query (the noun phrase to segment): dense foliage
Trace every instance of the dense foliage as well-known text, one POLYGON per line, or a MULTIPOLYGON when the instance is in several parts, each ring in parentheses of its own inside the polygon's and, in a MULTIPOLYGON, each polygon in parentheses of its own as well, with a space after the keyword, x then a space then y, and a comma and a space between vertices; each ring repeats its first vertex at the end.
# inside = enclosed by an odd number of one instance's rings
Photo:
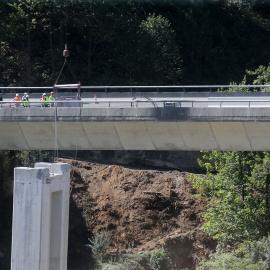
MULTIPOLYGON (((202 159, 198 161, 200 165, 206 169, 206 176, 191 176, 199 192, 199 196, 203 196, 209 200, 208 208, 203 216, 205 221, 202 230, 206 232, 218 240, 219 246, 217 252, 210 256, 210 260, 202 262, 199 269, 269 269, 270 261, 269 251, 270 245, 270 219, 269 215, 270 209, 270 152, 264 152, 217 151, 206 151, 202 159), (225 249, 228 243, 233 246, 243 242, 240 248, 229 252, 225 249)), ((257 85, 264 85, 269 84, 269 72, 270 66, 261 66, 253 71, 247 70, 245 75, 240 85, 252 84, 257 85)), ((250 91, 250 88, 230 88, 225 91, 250 91)), ((269 89, 262 87, 261 91, 269 91, 269 89)))
MULTIPOLYGON (((223 244, 229 242, 234 243, 238 241, 249 240, 257 240, 262 237, 266 237, 270 232, 270 193, 269 189, 270 185, 270 152, 217 151, 206 151, 202 160, 199 160, 199 164, 206 169, 206 177, 192 176, 195 186, 199 191, 199 195, 208 199, 209 203, 209 207, 204 215, 205 223, 203 226, 203 230, 223 244)), ((253 80, 248 84, 268 84, 269 80, 269 67, 261 66, 254 71, 247 71, 241 84, 246 85, 248 80, 253 80)), ((247 91, 246 87, 237 90, 247 91)), ((233 91, 234 87, 228 90, 233 91)))
POLYGON ((270 193, 269 189, 270 181, 270 154, 267 152, 229 152, 213 151, 205 154, 204 156, 209 162, 200 161, 200 164, 206 168, 207 172, 206 177, 195 177, 196 187, 200 189, 202 195, 209 199, 209 208, 207 212, 204 216, 206 222, 203 227, 204 231, 216 238, 221 242, 232 242, 241 241, 245 239, 256 240, 264 236, 267 236, 270 231, 270 219, 269 215, 270 205, 270 193))
POLYGON ((208 208, 203 216, 205 220, 202 230, 217 239, 219 244, 219 249, 211 256, 209 261, 205 261, 200 264, 201 269, 269 269, 270 258, 269 254, 270 248, 270 219, 269 215, 270 207, 270 156, 269 152, 262 152, 212 151, 205 153, 202 160, 199 160, 199 164, 206 168, 207 173, 205 177, 193 176, 195 187, 199 189, 200 195, 208 199, 209 203, 208 208), (229 253, 226 249, 227 244, 234 246, 245 241, 241 247, 229 253))
MULTIPOLYGON (((239 81, 246 69, 255 70, 259 65, 267 66, 270 54, 269 40, 270 24, 269 16, 270 6, 267 1, 257 0, 251 1, 243 0, 233 1, 211 0, 200 1, 196 0, 174 1, 158 0, 133 1, 109 0, 70 0, 66 1, 48 0, 39 1, 29 0, 16 0, 12 1, 0 1, 0 30, 1 34, 0 47, 0 86, 52 86, 55 81, 63 63, 62 51, 67 43, 70 51, 70 56, 69 60, 77 79, 84 85, 144 85, 227 84, 233 81, 239 81)), ((67 68, 64 73, 62 80, 66 83, 75 82, 73 77, 67 68)))
POLYGON ((197 270, 205 270, 203 269, 212 270, 219 270, 228 269, 232 270, 236 269, 241 270, 268 270, 270 263, 270 236, 264 237, 260 240, 256 241, 246 241, 242 244, 237 249, 230 252, 224 252, 218 249, 216 253, 215 253, 210 256, 210 260, 206 261, 206 260, 201 262, 197 270))

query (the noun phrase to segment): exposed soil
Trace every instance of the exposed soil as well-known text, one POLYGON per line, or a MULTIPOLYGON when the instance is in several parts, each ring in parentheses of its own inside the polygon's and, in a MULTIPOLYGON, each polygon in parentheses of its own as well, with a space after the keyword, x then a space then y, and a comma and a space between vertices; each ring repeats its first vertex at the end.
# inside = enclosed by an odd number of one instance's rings
POLYGON ((78 260, 81 264, 89 265, 91 258, 91 251, 86 246, 90 237, 104 230, 108 231, 110 238, 110 245, 109 252, 113 253, 125 250, 132 247, 132 253, 139 253, 163 247, 171 257, 173 264, 172 270, 195 269, 198 262, 207 257, 215 249, 215 242, 199 229, 203 221, 200 215, 204 210, 207 202, 200 198, 195 198, 196 191, 188 178, 188 173, 176 170, 150 168, 142 168, 109 164, 105 164, 67 159, 61 159, 60 162, 66 162, 71 164, 71 180, 70 221, 69 248, 69 266, 78 265, 78 260))

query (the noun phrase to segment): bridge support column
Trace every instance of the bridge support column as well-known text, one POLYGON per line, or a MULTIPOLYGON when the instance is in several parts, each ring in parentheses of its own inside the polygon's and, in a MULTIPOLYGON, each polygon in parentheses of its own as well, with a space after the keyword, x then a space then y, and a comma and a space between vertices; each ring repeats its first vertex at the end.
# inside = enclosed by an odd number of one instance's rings
POLYGON ((35 168, 21 167, 14 168, 14 187, 13 210, 12 243, 12 253, 11 270, 67 270, 67 264, 68 231, 69 211, 70 173, 70 166, 66 163, 36 163, 35 168))

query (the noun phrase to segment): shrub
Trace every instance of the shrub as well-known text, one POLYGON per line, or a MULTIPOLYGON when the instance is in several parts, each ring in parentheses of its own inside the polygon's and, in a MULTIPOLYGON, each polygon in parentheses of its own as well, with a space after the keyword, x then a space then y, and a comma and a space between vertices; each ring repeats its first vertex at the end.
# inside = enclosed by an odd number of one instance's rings
POLYGON ((164 270, 168 269, 171 263, 169 256, 167 254, 164 249, 158 249, 153 251, 152 251, 150 256, 149 263, 148 263, 151 269, 154 270, 164 270))
POLYGON ((123 263, 112 264, 108 263, 102 265, 101 270, 144 270, 144 268, 137 263, 135 262, 125 262, 123 263))
POLYGON ((214 269, 215 270, 221 270, 226 269, 231 270, 235 269, 244 270, 270 270, 270 236, 264 237, 258 241, 245 241, 237 250, 230 253, 226 252, 222 252, 219 248, 216 253, 215 253, 210 256, 210 260, 204 261, 199 265, 198 269, 201 270, 205 269, 210 270, 214 269))
POLYGON ((223 269, 232 270, 236 270, 234 269, 241 270, 263 270, 262 266, 259 264, 251 264, 244 258, 239 258, 233 254, 231 253, 224 253, 218 254, 220 253, 216 253, 211 256, 209 261, 204 261, 199 265, 198 270, 225 270, 223 269))
POLYGON ((145 269, 142 264, 146 256, 145 254, 119 254, 116 256, 111 255, 110 261, 106 261, 106 264, 105 262, 100 265, 100 270, 143 270, 145 269))
POLYGON ((109 236, 107 232, 103 231, 98 235, 94 236, 92 239, 88 239, 90 243, 90 244, 86 245, 89 246, 91 248, 93 255, 93 256, 98 262, 98 263, 102 262, 103 258, 103 256, 106 252, 108 248, 109 242, 109 236))
POLYGON ((250 245, 250 253, 247 257, 251 262, 258 263, 266 270, 270 269, 270 236, 266 237, 263 237, 261 240, 252 242, 250 245))

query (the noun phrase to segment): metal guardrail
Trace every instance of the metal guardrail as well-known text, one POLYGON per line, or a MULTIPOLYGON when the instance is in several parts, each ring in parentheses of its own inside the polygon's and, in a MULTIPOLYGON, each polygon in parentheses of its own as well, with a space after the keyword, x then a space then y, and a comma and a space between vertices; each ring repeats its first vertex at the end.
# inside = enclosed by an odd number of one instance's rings
MULTIPOLYGON (((172 85, 170 86, 80 86, 81 89, 88 90, 86 89, 91 90, 107 92, 109 90, 122 90, 120 91, 126 90, 126 92, 130 91, 131 92, 135 92, 138 90, 146 89, 147 90, 156 90, 153 92, 158 92, 161 90, 172 89, 175 91, 180 90, 178 91, 184 92, 188 91, 197 90, 209 89, 211 93, 215 88, 216 90, 226 88, 224 89, 233 88, 248 88, 255 89, 259 88, 262 90, 266 91, 267 88, 270 88, 270 85, 172 85)), ((54 88, 53 86, 45 87, 1 87, 0 85, 0 90, 3 94, 7 90, 22 90, 30 92, 28 93, 33 92, 30 90, 53 90, 54 88)), ((76 85, 72 86, 62 85, 64 86, 58 86, 58 88, 65 89, 74 89, 78 87, 74 86, 76 85)))

